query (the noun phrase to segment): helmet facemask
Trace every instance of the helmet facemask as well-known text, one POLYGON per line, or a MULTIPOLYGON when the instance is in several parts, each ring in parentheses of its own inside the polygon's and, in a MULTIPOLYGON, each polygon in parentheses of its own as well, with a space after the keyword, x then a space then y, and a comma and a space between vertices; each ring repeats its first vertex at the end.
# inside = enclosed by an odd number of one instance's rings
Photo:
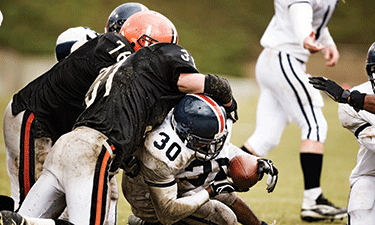
POLYGON ((369 78, 369 80, 371 83, 374 94, 375 94, 375 80, 374 76, 375 72, 375 63, 367 63, 366 67, 366 71, 369 78))
POLYGON ((148 46, 154 43, 156 43, 159 41, 145 34, 143 34, 137 41, 137 42, 141 47, 139 48, 142 48, 146 46, 148 46))

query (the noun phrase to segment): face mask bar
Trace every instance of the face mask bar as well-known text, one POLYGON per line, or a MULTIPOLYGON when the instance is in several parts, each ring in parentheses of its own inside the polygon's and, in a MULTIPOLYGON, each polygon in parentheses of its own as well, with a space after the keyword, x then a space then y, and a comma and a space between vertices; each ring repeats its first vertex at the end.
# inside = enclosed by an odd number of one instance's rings
POLYGON ((151 37, 145 34, 141 36, 137 41, 138 44, 142 47, 148 46, 154 43, 155 43, 159 42, 155 39, 154 39, 151 37))
POLYGON ((369 78, 369 80, 371 83, 374 94, 375 94, 375 80, 374 76, 375 72, 375 64, 367 64, 366 69, 367 74, 369 78))

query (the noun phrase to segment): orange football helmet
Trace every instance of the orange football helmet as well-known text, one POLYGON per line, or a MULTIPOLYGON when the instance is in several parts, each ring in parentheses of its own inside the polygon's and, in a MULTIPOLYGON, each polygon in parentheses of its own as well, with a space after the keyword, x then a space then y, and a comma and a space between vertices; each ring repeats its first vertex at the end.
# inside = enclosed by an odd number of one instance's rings
POLYGON ((159 42, 178 43, 178 36, 177 31, 175 27, 171 21, 161 14, 157 12, 153 11, 141 11, 143 12, 138 12, 129 17, 123 25, 120 32, 133 46, 135 51, 137 51, 143 47, 148 46, 154 43, 159 42))

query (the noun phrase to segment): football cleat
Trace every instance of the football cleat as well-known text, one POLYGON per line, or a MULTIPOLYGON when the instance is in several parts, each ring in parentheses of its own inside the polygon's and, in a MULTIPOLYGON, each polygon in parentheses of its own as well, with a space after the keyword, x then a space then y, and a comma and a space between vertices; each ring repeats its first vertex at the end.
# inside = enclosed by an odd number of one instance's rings
POLYGON ((315 200, 315 204, 308 206, 304 203, 301 212, 301 218, 302 220, 310 222, 322 220, 330 220, 332 221, 336 219, 342 219, 347 217, 347 212, 346 208, 343 208, 335 206, 329 201, 322 194, 315 200))
POLYGON ((0 224, 3 225, 26 225, 28 224, 24 218, 20 215, 17 213, 9 211, 1 211, 0 214, 0 224))

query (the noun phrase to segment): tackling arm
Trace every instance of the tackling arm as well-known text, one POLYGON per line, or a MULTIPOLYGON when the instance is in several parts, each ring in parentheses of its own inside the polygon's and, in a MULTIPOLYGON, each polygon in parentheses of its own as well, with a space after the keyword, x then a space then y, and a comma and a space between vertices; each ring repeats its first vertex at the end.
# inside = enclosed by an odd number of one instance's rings
POLYGON ((220 76, 210 74, 206 75, 198 73, 181 73, 178 80, 177 85, 180 91, 184 93, 204 93, 211 97, 216 101, 220 103, 224 106, 228 116, 231 119, 235 122, 238 120, 237 108, 237 104, 232 94, 231 87, 228 80, 220 76))

